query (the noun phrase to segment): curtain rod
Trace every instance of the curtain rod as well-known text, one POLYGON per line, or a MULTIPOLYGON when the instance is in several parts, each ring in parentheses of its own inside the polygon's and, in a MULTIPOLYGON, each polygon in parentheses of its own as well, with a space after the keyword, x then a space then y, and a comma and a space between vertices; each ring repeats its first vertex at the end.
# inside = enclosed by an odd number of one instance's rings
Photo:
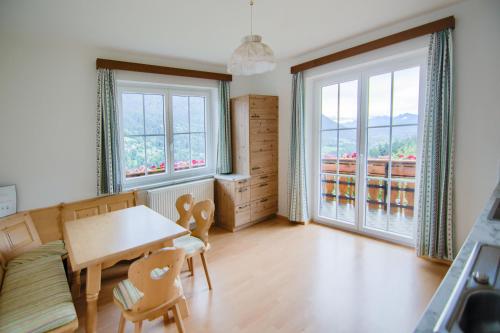
POLYGON ((220 73, 193 70, 169 67, 136 63, 96 58, 96 69, 102 68, 111 69, 130 71, 149 73, 178 76, 226 81, 232 81, 232 75, 220 73))
POLYGON ((445 18, 435 21, 384 37, 337 52, 315 59, 296 65, 291 67, 291 73, 293 74, 343 59, 374 50, 411 39, 436 32, 449 28, 455 28, 455 19, 453 15, 445 18))

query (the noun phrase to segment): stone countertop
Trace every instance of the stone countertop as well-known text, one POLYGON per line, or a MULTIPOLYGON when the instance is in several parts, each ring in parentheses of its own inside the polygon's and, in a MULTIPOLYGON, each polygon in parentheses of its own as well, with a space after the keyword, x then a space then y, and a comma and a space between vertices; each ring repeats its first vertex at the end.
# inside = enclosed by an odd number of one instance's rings
POLYGON ((414 332, 432 332, 437 321, 445 307, 470 255, 474 245, 477 242, 485 243, 495 245, 500 245, 500 221, 495 222, 488 219, 489 213, 493 206, 496 199, 500 197, 500 183, 499 183, 487 203, 484 209, 476 221, 463 245, 445 277, 441 283, 424 313, 420 319, 414 332))

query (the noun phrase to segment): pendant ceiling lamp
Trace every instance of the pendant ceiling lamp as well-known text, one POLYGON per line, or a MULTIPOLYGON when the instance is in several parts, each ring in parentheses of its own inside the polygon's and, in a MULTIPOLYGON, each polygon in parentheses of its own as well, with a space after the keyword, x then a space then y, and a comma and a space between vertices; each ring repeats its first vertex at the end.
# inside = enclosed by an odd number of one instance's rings
POLYGON ((242 44, 234 51, 228 64, 228 72, 235 75, 249 75, 258 74, 271 71, 276 67, 276 61, 272 49, 267 45, 262 42, 262 36, 253 34, 253 9, 254 1, 250 0, 250 35, 245 36, 242 40, 242 44))

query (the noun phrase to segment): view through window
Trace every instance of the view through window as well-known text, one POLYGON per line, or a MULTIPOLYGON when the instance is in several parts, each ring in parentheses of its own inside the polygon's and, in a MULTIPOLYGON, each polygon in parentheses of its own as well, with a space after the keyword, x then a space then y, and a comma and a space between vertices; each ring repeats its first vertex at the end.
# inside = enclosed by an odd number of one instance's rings
POLYGON ((186 174, 190 176, 207 172, 207 143, 208 139, 207 124, 207 118, 209 114, 209 94, 204 91, 180 91, 165 89, 152 89, 123 87, 119 90, 122 139, 122 163, 125 180, 156 177, 161 179, 178 178, 186 174))
POLYGON ((319 82, 315 91, 320 101, 319 165, 318 176, 319 187, 317 218, 327 223, 341 224, 347 227, 370 233, 381 234, 391 234, 390 238, 403 239, 407 242, 412 242, 416 223, 417 174, 419 143, 418 139, 421 95, 423 93, 420 88, 424 57, 410 61, 406 65, 395 62, 392 71, 390 66, 385 66, 386 70, 371 68, 366 71, 361 71, 337 80, 333 77, 319 82))

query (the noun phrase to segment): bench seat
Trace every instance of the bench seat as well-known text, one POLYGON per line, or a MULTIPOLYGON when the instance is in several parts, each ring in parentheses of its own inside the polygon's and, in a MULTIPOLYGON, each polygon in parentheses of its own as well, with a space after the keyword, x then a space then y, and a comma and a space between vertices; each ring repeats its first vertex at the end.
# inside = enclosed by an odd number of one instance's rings
POLYGON ((37 248, 22 254, 10 260, 5 273, 0 294, 0 332, 24 333, 28 332, 32 333, 45 332, 57 329, 76 321, 77 317, 68 284, 61 256, 65 254, 64 245, 61 240, 43 245, 37 248))

